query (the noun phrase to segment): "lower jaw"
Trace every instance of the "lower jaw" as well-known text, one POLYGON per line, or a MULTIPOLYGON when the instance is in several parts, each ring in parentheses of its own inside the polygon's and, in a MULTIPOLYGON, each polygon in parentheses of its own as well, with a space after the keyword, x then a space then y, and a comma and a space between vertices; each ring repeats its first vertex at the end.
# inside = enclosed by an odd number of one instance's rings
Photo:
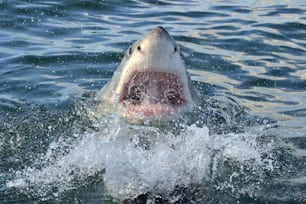
POLYGON ((137 106, 122 106, 121 109, 122 116, 123 114, 125 118, 130 118, 136 120, 152 120, 156 119, 160 120, 160 119, 164 120, 170 119, 180 114, 183 110, 187 109, 188 108, 184 106, 180 107, 173 107, 165 105, 155 104, 154 105, 144 106, 141 105, 137 106))

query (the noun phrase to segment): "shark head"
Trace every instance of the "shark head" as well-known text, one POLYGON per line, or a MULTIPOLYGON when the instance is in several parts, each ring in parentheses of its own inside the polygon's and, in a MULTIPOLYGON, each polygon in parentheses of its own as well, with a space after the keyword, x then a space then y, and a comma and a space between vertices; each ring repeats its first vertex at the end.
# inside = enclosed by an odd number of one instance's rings
POLYGON ((109 84, 102 90, 102 100, 118 107, 121 113, 124 117, 140 119, 161 118, 168 118, 190 109, 195 105, 195 88, 193 87, 189 76, 179 47, 175 41, 163 27, 156 27, 141 39, 128 48, 122 61, 109 84))

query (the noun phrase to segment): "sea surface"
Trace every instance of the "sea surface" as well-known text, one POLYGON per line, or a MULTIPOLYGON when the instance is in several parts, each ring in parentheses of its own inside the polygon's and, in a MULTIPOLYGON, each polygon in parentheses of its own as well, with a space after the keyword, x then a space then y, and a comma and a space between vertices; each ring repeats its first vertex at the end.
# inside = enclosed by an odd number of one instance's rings
POLYGON ((268 0, 216 1, 186 0, 173 1, 167 0, 149 1, 127 0, 82 1, 78 0, 49 1, 29 0, 0 0, 0 203, 9 204, 20 203, 127 203, 138 197, 138 202, 189 203, 291 203, 306 203, 306 0, 290 0, 276 1, 268 0), (164 26, 181 47, 192 80, 203 96, 202 111, 184 117, 195 117, 197 121, 177 125, 180 131, 146 125, 130 124, 120 119, 116 114, 99 119, 95 118, 96 94, 111 78, 126 50, 130 45, 156 26, 164 26))

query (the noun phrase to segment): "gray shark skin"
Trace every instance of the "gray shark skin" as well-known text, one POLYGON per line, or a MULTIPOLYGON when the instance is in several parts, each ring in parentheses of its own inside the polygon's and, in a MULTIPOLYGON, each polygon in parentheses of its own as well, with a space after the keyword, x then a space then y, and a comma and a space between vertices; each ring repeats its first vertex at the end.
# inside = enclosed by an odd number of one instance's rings
POLYGON ((98 113, 104 115, 107 113, 117 112, 121 118, 125 118, 130 122, 137 122, 149 120, 168 120, 180 115, 186 111, 190 111, 197 105, 199 96, 197 90, 192 84, 189 76, 179 47, 174 40, 163 27, 157 27, 143 37, 144 38, 137 41, 127 50, 123 59, 117 70, 114 74, 111 80, 99 93, 99 99, 101 102, 98 108, 98 113))

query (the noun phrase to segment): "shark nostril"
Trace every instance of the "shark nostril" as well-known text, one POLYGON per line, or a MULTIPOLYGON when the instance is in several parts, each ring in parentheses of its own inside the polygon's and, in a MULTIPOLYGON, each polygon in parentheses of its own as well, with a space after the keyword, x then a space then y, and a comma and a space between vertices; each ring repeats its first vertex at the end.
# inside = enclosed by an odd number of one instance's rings
POLYGON ((178 51, 177 50, 177 46, 174 47, 174 52, 178 51))

